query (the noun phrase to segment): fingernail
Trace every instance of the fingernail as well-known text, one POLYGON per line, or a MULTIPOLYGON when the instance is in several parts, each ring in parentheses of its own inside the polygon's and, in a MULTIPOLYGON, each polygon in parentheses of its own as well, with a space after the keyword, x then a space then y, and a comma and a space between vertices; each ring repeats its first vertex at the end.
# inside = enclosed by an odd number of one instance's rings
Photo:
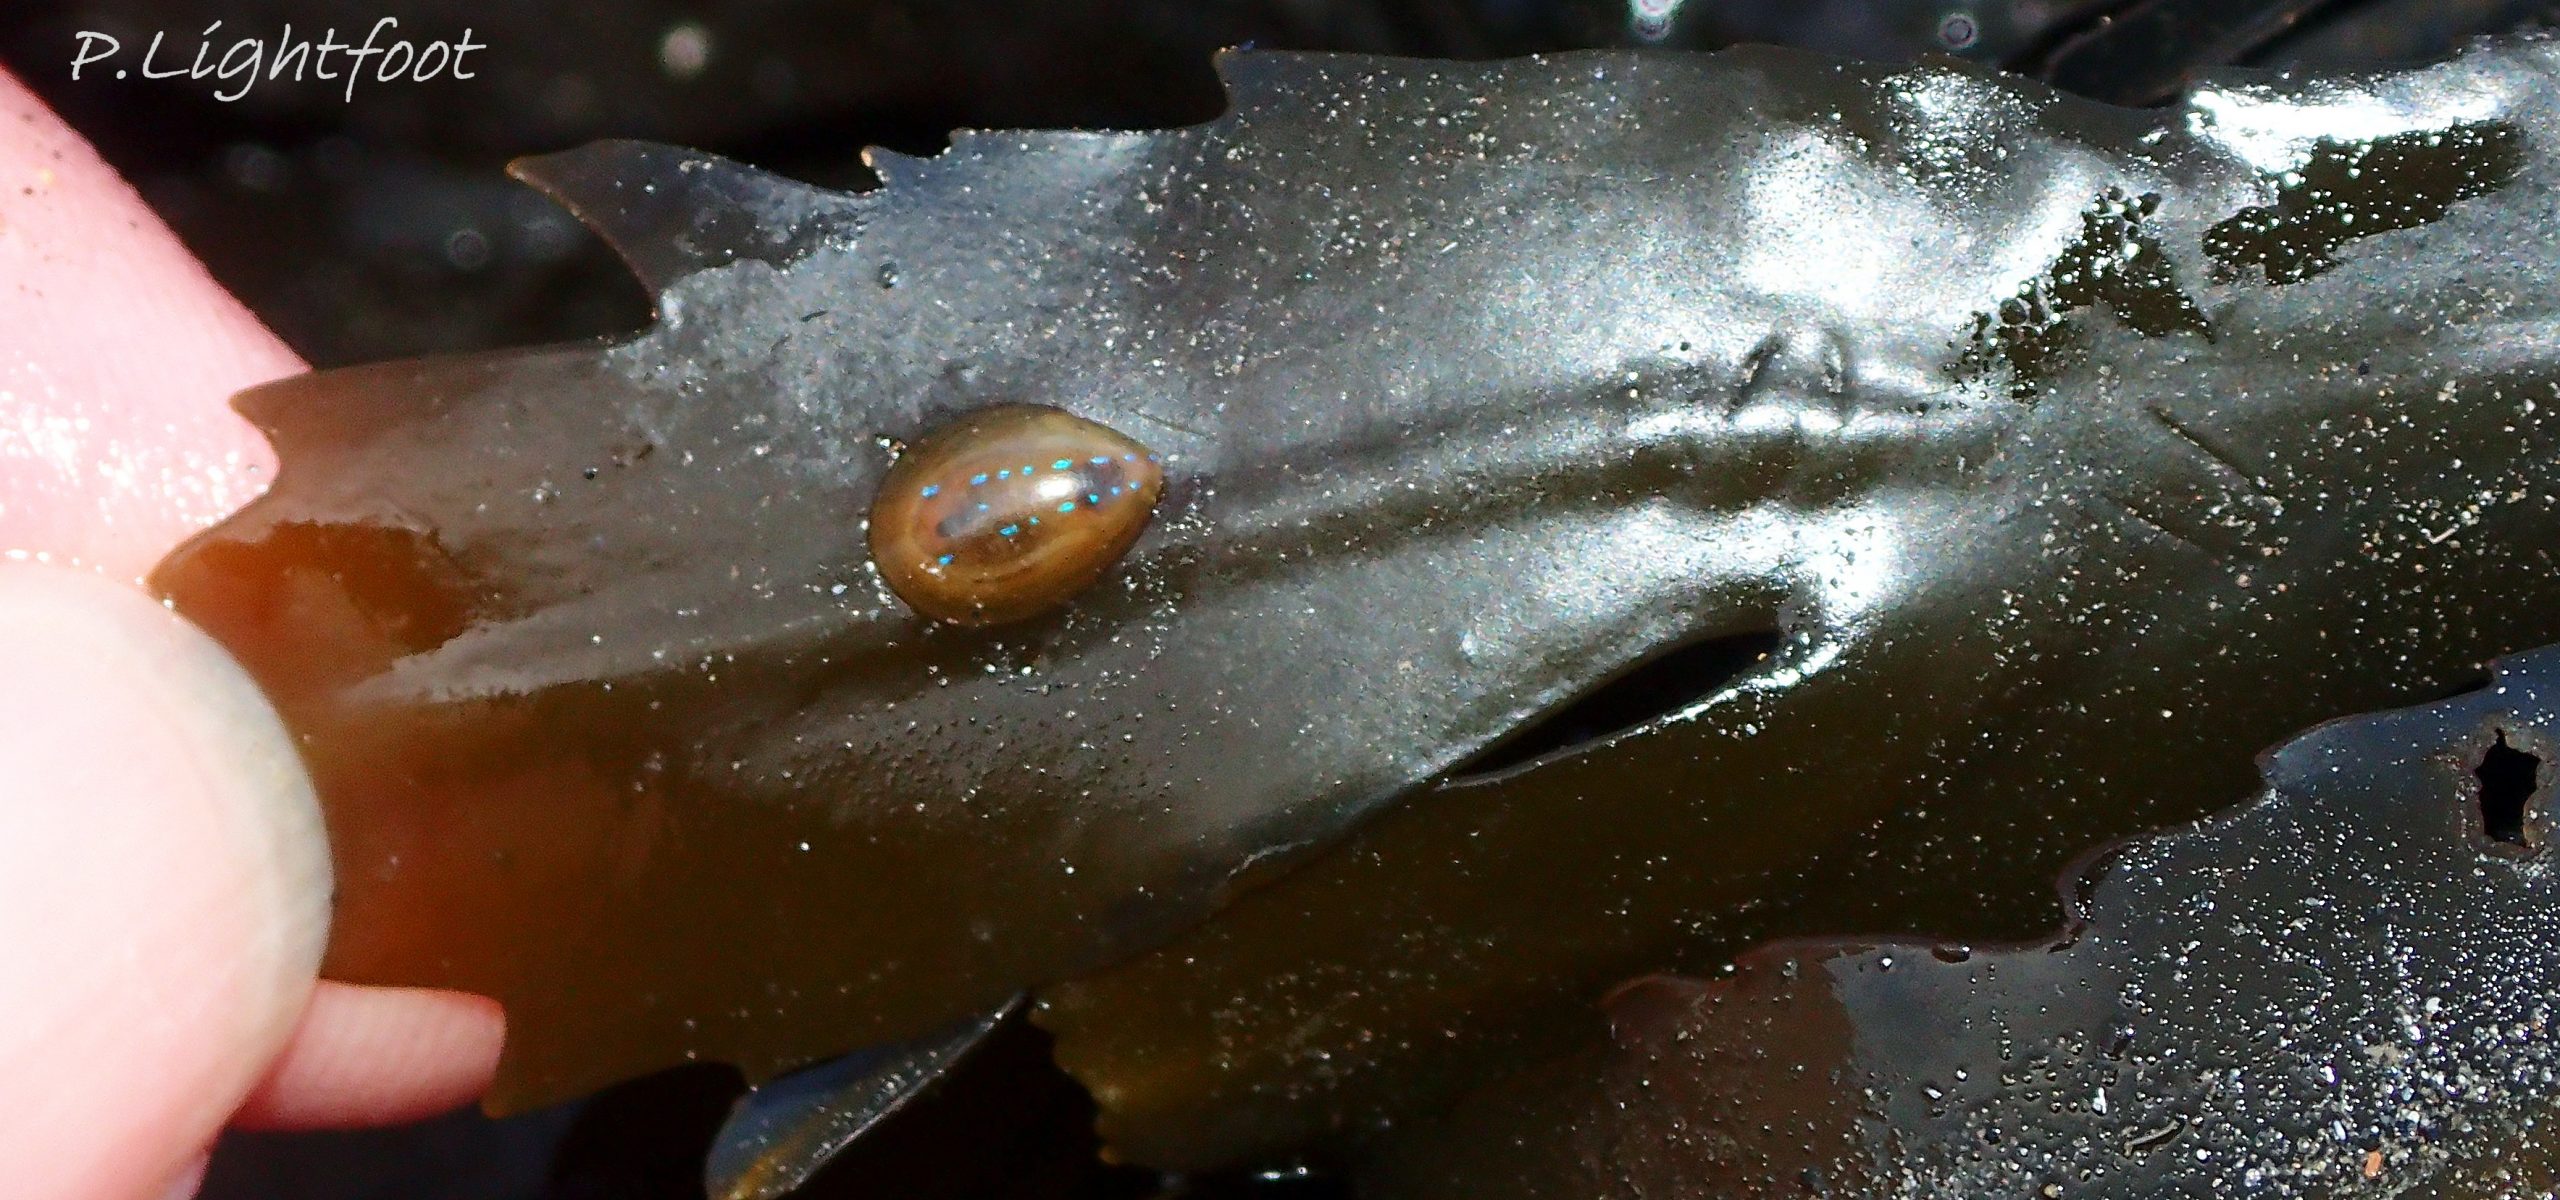
POLYGON ((201 1189, 205 1175, 209 1167, 209 1155, 199 1153, 187 1164, 181 1167, 175 1177, 159 1194, 160 1200, 191 1200, 201 1189))
POLYGON ((330 867, 318 807, 286 730, 245 673, 211 640, 138 591, 86 574, 31 566, 0 566, 0 1114, 0 1175, 16 1194, 69 1197, 150 1196, 204 1148, 282 1046, 309 994, 326 936, 330 867))

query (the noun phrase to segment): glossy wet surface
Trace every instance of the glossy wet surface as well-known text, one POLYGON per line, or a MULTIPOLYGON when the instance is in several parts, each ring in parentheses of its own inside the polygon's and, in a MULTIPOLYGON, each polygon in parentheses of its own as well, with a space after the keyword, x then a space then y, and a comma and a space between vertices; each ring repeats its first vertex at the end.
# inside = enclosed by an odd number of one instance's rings
MULTIPOLYGON (((1159 1024, 1160 1013, 1130 1016, 1142 1040, 1135 1063, 1185 1062, 1212 1067, 1231 1081, 1195 1091, 1201 1085, 1176 1071, 1167 1087, 1152 1066, 1137 1076, 1167 1102, 1167 1116, 1186 1118, 1207 1108, 1187 1108, 1202 1103, 1223 1106, 1242 1096, 1251 1102, 1216 1120, 1236 1120, 1269 1141, 1295 1136, 1292 1132, 1346 1121, 1366 1121, 1369 1115, 1410 1104, 1401 1089, 1417 1085, 1399 1079, 1424 1081, 1419 1085, 1426 1095, 1443 1094, 1451 1086, 1442 1066, 1429 1061, 1442 1052, 1425 1047, 1421 1053, 1425 1074, 1409 1075, 1415 1057, 1415 1044, 1395 1023, 1366 1023, 1369 1019, 1357 1005, 1342 1007, 1344 992, 1378 996, 1391 1008, 1411 1001, 1414 992, 1398 988, 1417 982, 1434 989, 1442 979, 1465 978, 1443 974, 1426 954, 1421 970, 1362 976, 1325 950, 1303 967, 1279 962, 1261 985, 1218 982, 1192 996, 1170 996, 1185 1018, 1159 1024), (1313 1028, 1314 1039, 1292 1047, 1257 1031, 1275 1028, 1313 1028), (1256 1046, 1281 1051, 1269 1065, 1256 1067, 1256 1046), (1373 992, 1369 980, 1386 980, 1392 986, 1373 992), (1162 1038, 1162 1048, 1144 1048, 1143 1040, 1162 1038)), ((1995 348, 1975 358, 1976 383, 2024 389, 2012 393, 2021 403, 2052 403, 2051 389, 2044 384, 2073 380, 2094 361, 2115 353, 2121 335, 2106 324, 2109 319, 2132 327, 2136 336, 2165 337, 2197 333, 2193 321, 2182 315, 2190 307, 2201 317, 2220 319, 2222 297, 2203 285, 2178 288, 2176 275, 2164 282, 2155 266, 2164 257, 2158 246, 2173 246, 2189 281, 2197 279, 2193 257, 2195 245, 2241 244, 2240 242, 2217 243, 2209 237, 2199 238, 2192 225, 2182 228, 2172 242, 2145 245, 2153 217, 2143 206, 2146 198, 2161 194, 2137 188, 2119 193, 2098 192, 2077 213, 2082 234, 2076 250, 2057 251, 2049 263, 2032 263, 2002 284, 2015 292, 1999 293, 1998 303, 1987 303, 1971 314, 1976 328, 1996 330, 1989 338, 1968 344, 1995 348), (2009 298, 2018 300, 2020 335, 2009 334, 2009 298), (2114 231, 2128 235, 2122 241, 2137 253, 2109 244, 2114 231)), ((2301 279, 2344 263, 2351 271, 2359 261, 2355 239, 2334 220, 2341 213, 2425 214, 2383 233, 2425 228, 2434 222, 2460 221, 2464 206, 2500 190, 2495 182, 2513 168, 2498 165, 2501 156, 2519 153, 2510 135, 2500 135, 2493 124, 2487 137, 2492 144, 2501 136, 2511 139, 2504 148, 2486 144, 2486 156, 2471 153, 2484 147, 2478 132, 2455 119, 2472 120, 2480 114, 2454 105, 2446 110, 2440 128, 2386 133, 2374 138, 2365 124, 2356 136, 2310 147, 2301 174, 2315 180, 2323 170, 2344 170, 2376 159, 2394 164, 2410 144, 2451 136, 2457 155, 2449 162, 2420 166, 2426 180, 2451 181, 2450 188, 2424 181, 2414 172, 2398 184, 2367 192, 2353 203, 2362 207, 2331 203, 2284 183, 2280 172, 2270 176, 2273 185, 2229 210, 2226 227, 2241 233, 2293 230, 2269 244, 2307 247, 2277 260, 2250 250, 2230 260, 2242 267, 2220 284, 2245 284, 2274 278, 2284 263, 2309 264, 2313 269, 2295 272, 2301 279)), ((435 602, 412 610, 381 602, 380 596, 448 568, 432 541, 392 532, 361 537, 315 531, 290 535, 328 544, 322 551, 358 565, 333 582, 348 588, 369 628, 348 638, 351 645, 376 639, 386 654, 440 644, 473 618, 474 605, 490 602, 469 589, 434 589, 435 602), (381 584, 380 592, 361 585, 368 578, 381 584)), ((2158 477, 2133 487, 2110 487, 2103 494, 2120 503, 2125 520, 2162 538, 2212 546, 2215 528, 2238 529, 2252 503, 2244 497, 2236 506, 2205 499, 2210 488, 2172 486, 2154 491, 2158 477)), ((1857 349, 1855 340, 1824 346, 1818 340, 1777 338, 1734 358, 1768 374, 1781 387, 1810 393, 1845 389, 1855 357, 1838 348, 1857 349)), ((2427 646, 2414 650, 2395 643, 2388 662, 2371 664, 2406 670, 2409 673, 2388 686, 2420 692, 2460 670, 2451 665, 2463 661, 2460 651, 2437 657, 2447 646, 2420 638, 2427 646)), ((2428 493, 2422 485, 2411 509, 2412 519, 2430 518, 2415 534, 2440 546, 2476 520, 2479 510, 2467 507, 2455 492, 2428 493)), ((2464 301, 2424 305, 2412 324, 2429 336, 2477 320, 2505 303, 2493 286, 2464 301)), ((1284 917, 1273 924, 1266 919, 1272 946, 1291 954, 1321 941, 1323 906, 1273 909, 1284 917), (1286 935, 1302 935, 1294 949, 1286 935)), ((2245 456, 2249 447, 2233 447, 2220 431, 2171 411, 2163 428, 2190 442, 2207 457, 2245 456)), ((1411 1029, 1460 1029, 1462 1039, 1481 1035, 1464 1031, 1480 1024, 1479 1007, 1497 1003, 1458 988, 1463 1021, 1448 1025, 1447 1010, 1427 1007, 1399 1019, 1409 1020, 1411 1029)), ((1378 897, 1398 894, 1385 891, 1354 897, 1358 906, 1378 906, 1390 914, 1402 912, 1420 924, 1409 927, 1437 932, 1447 925, 1430 910, 1430 887, 1415 886, 1404 893, 1417 899, 1380 904, 1378 897)), ((1742 671, 1763 662, 1757 652, 1716 667, 1705 684, 1670 689, 1687 697, 1678 708, 1719 695, 1724 685, 1751 682, 1742 671)), ((641 447, 656 447, 655 441, 636 439, 592 456, 585 470, 611 480, 639 463, 645 472, 648 458, 641 447)), ((1618 798, 1566 776, 1546 775, 1548 782, 1562 781, 1556 802, 1559 812, 1588 813, 1618 798)), ((2316 351, 2305 370, 2313 374, 2353 370, 2369 378, 2377 363, 2361 352, 2344 354, 2335 341, 2316 351)), ((2355 614, 2344 627, 2359 636, 2389 640, 2396 620, 2389 606, 2358 600, 2355 614)), ((1642 890, 1627 883, 1630 876, 1605 874, 1590 895, 1596 907, 1573 913, 1574 919, 1619 911, 1618 902, 1642 890)), ((2017 745, 2037 746, 2035 753, 2069 760, 2067 765, 2081 766, 2092 760, 2090 746, 2031 739, 2011 744, 2009 755, 2025 754, 2017 745)), ((1681 936, 1693 940, 1692 946, 1717 946, 1755 927, 1798 928, 1795 917, 1762 926, 1744 925, 1736 932, 1688 929, 1681 936)), ((1744 627, 1709 639, 1752 639, 1779 625, 1774 601, 1754 620, 1737 622, 1744 627)), ((2380 362, 2386 379, 2370 386, 2395 396, 2428 372, 2426 365, 2408 369, 2394 378, 2388 354, 2380 362)), ((902 285, 915 280, 916 259, 906 256, 873 267, 872 281, 895 280, 902 285)), ((1822 817, 1800 818, 1766 845, 1774 853, 1792 852, 1789 839, 1802 840, 1807 829, 1821 829, 1822 817)), ((2144 617, 2099 613, 2093 626, 2095 633, 2145 629, 2144 617)), ((2495 630, 2496 614, 2479 613, 2476 619, 2457 616, 2456 624, 2465 622, 2489 645, 2508 631, 2495 630)), ((1802 787, 1797 794, 1828 795, 1834 790, 1869 786, 1854 774, 1802 787)), ((1165 1150, 1165 1154, 1230 1152, 1233 1136, 1213 1130, 1197 1135, 1198 1143, 1212 1149, 1193 1151, 1165 1150)), ((2039 911, 2031 886, 2013 914, 1991 924, 2033 923, 2039 911)), ((1416 934, 1398 933, 1392 921, 1374 922, 1383 946, 1410 948, 1416 934)), ((2290 677, 2279 672, 2247 677, 2243 685, 2276 690, 2294 686, 2290 677)), ((1461 459, 1435 477, 1452 488, 1476 482, 1461 459)), ((1343 247, 1357 250, 1378 235, 1355 226, 1341 231, 1343 247)), ((2493 370, 2481 376, 2492 397, 2502 397, 2513 378, 2493 370)), ((1143 1089, 1115 1088, 1119 1103, 1142 1110, 1149 1102, 1143 1089)), ((1948 402, 1932 394, 1908 398, 1907 405, 1923 416, 1948 402)), ((2447 570, 2425 551, 2402 559, 2404 565, 2433 571, 2447 570)), ((2532 568, 2493 555, 2479 569, 2491 572, 2532 568)), ((1666 710, 1636 708, 1637 719, 1606 725, 1599 732, 1608 732, 1658 715, 1666 710)), ((1816 914, 1802 919, 1816 925, 1822 920, 1861 921, 1868 909, 1851 906, 1849 916, 1830 918, 1816 914)), ((2152 370, 2179 371, 2181 360, 2134 359, 2152 370)), ((1638 857, 1634 877, 1651 887, 1646 877, 1657 869, 1649 857, 1638 857)), ((2263 548, 2258 532, 2235 533, 2238 548, 2263 548)), ((2156 571, 2136 572, 2141 578, 2129 581, 2148 588, 2165 587, 2156 571)), ((2407 420, 2429 420, 2431 414, 2409 404, 2397 410, 2407 420)), ((1890 892, 1861 896, 1864 903, 1880 908, 1893 903, 1890 892)), ((2210 764, 2191 767, 2186 777, 2196 780, 2215 775, 2210 764)), ((2255 144, 2234 143, 2264 157, 2272 151, 2263 140, 2255 144)), ((2060 843, 2077 834, 2053 834, 2053 845, 2038 849, 2063 853, 2060 843)), ((2300 149, 2280 140, 2273 146, 2276 159, 2300 149)), ((2212 728, 2210 703, 2197 716, 2200 728, 2212 728)), ((2422 484, 2441 479, 2424 468, 2412 469, 2422 484)), ((2381 551, 2386 555, 2405 553, 2387 535, 2381 551)), ((1495 873, 1485 883, 1498 891, 1510 878, 1495 873)), ((1628 851, 1609 849, 1604 863, 1625 860, 1628 851)), ((2356 453, 2382 452, 2380 441, 2367 441, 2356 453)), ((1924 156, 1916 160, 1926 170, 1946 160, 1924 156)), ((540 785, 522 796, 558 794, 556 790, 540 785)), ((1275 965, 1247 957, 1245 971, 1275 965)), ((1949 375, 1959 377, 1966 361, 1959 354, 1949 375)), ((680 273, 695 263, 675 261, 667 269, 680 273)), ((1357 942, 1367 931, 1345 931, 1345 941, 1357 942)), ((1781 671, 1800 667, 1801 657, 1776 666, 1781 671)), ((1004 669, 1018 668, 1021 658, 1000 659, 1004 669)), ((2410 463, 2405 457, 2393 461, 2391 469, 2400 470, 2410 463)), ((1659 856, 1652 846, 1636 852, 1639 856, 1659 856)), ((2377 275, 2358 284, 2370 293, 2377 275)), ((2133 686, 2134 679, 2120 679, 2108 686, 2133 686)), ((2306 313, 2329 301, 2305 302, 2306 313)), ((1280 559, 1303 550, 1285 546, 1280 559)), ((770 830, 752 835, 770 842, 770 830)), ((1992 755, 1987 733, 1982 753, 1992 755)), ((2393 177, 2393 171, 2376 170, 2377 176, 2393 177)), ((2138 705, 2141 692, 2125 697, 2138 705)), ((1470 894, 1463 890, 1446 894, 1449 898, 1470 894)), ((1498 962, 1498 955, 1486 953, 1487 962, 1498 962)), ((1497 999, 1504 994, 1499 987, 1489 993, 1497 999)), ((2388 694, 2364 703, 2378 703, 2389 698, 2388 694)), ((1381 864, 1393 864, 1394 858, 1377 858, 1381 864)), ((1589 826, 1587 815, 1574 828, 1589 826)), ((1195 1136, 1175 1130, 1177 1139, 1195 1136)), ((802 250, 785 248, 784 257, 802 250)), ((1707 955, 1701 948, 1683 952, 1707 955)), ((2244 478, 2252 473, 2233 467, 2244 478)), ((1144 1132, 1143 1124, 1126 1129, 1144 1132)), ((2355 233, 2376 228, 2369 223, 2355 233)), ((1575 739, 1563 739, 1559 744, 1571 744, 1575 739)))
POLYGON ((2548 154, 2521 131, 2549 125, 2547 51, 2528 45, 2401 75, 2208 89, 2166 114, 2105 109, 1963 67, 1860 68, 1778 51, 1454 65, 1261 54, 1228 59, 1237 107, 1215 125, 1153 134, 975 134, 932 161, 877 157, 885 188, 849 198, 670 148, 608 143, 524 169, 618 244, 660 297, 661 323, 623 342, 339 371, 260 390, 245 402, 286 456, 277 491, 163 566, 161 585, 251 662, 308 739, 343 866, 334 972, 494 992, 513 1017, 502 1102, 533 1103, 697 1056, 769 1070, 942 1027, 1029 987, 1124 1156, 1192 1170, 1357 1136, 1562 1044, 1573 1014, 1628 975, 1712 960, 1761 936, 1910 921, 1990 935, 2045 923, 2044 881, 2090 843, 2198 814, 2245 776, 2248 749, 2316 719, 2447 686, 2501 647, 2547 638, 2554 371, 2517 332, 2549 319, 2548 154), (900 443, 1001 402, 1064 408, 1164 456, 1161 509, 1107 584, 1023 625, 958 631, 898 602, 843 515, 871 502, 900 443), (1634 726, 1493 775, 1436 779, 1664 654, 1776 631, 1775 646, 1634 726), (2217 276, 2205 250, 2237 218, 2316 239, 2325 269, 2217 276), (2354 194, 2287 196, 2348 138, 2377 147, 2354 194), (2397 216, 2329 230, 2316 214, 2381 198, 2397 216))

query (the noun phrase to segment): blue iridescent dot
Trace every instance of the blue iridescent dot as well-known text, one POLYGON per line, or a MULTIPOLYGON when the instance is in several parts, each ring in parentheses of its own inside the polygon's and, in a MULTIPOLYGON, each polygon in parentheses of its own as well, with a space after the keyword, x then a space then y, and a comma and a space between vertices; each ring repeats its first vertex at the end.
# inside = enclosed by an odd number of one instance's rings
POLYGON ((980 486, 986 483, 990 478, 988 474, 982 472, 975 475, 970 481, 972 486, 980 486))
POLYGON ((954 555, 946 553, 941 555, 937 558, 937 565, 948 566, 954 562, 954 555))
POLYGON ((1032 465, 1027 464, 1019 470, 1023 476, 1028 476, 1033 474, 1036 468, 1032 465))
POLYGON ((1009 537, 1013 537, 1020 531, 1021 527, 1019 524, 1009 524, 1000 528, 998 531, 1001 536, 1009 537))
POLYGON ((939 494, 940 489, 939 485, 926 485, 920 489, 920 495, 924 498, 931 498, 939 494))
POLYGON ((1059 470, 1065 470, 1070 468, 1073 464, 1073 460, 1069 459, 1058 459, 1052 465, 1052 469, 1059 470))
POLYGON ((1106 465, 1112 460, 1106 455, 1104 456, 1094 456, 1088 461, 1093 465, 1106 465))
POLYGON ((1058 511, 1062 513, 1075 511, 1076 505, 1076 501, 1070 500, 1059 503, 1058 511))
POLYGON ((1102 498, 1098 493, 1088 493, 1086 497, 1086 503, 1093 505, 1097 505, 1101 502, 1102 498))
POLYGON ((1115 485, 1110 488, 1110 494, 1117 497, 1123 493, 1123 487, 1120 485, 1115 485))
POLYGON ((976 511, 985 512, 990 510, 990 505, 985 502, 980 502, 975 505, 976 511))
POLYGON ((1137 456, 1133 453, 1125 453, 1121 456, 1123 461, 1135 461, 1137 456))
POLYGON ((1039 518, 1036 516, 1029 518, 1027 524, 1035 526, 1039 524, 1039 518))
MULTIPOLYGON (((999 470, 996 477, 1000 480, 1005 479, 1010 477, 1012 473, 1010 469, 999 470)), ((1030 473, 1026 470, 1025 474, 1030 473)))
POLYGON ((1162 461, 1159 455, 1153 452, 1146 454, 1146 460, 1152 463, 1159 463, 1162 461))

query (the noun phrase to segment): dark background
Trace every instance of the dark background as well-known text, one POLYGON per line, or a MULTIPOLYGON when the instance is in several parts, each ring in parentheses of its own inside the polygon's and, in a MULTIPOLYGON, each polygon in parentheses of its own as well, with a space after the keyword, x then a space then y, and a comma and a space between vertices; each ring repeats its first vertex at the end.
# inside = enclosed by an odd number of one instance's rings
MULTIPOLYGON (((872 184, 857 155, 866 143, 930 155, 954 127, 1155 127, 1206 120, 1222 108, 1210 55, 1232 45, 1476 58, 1595 46, 1707 47, 1768 40, 1883 61, 1941 52, 2000 66, 2116 103, 2158 103, 2197 71, 2225 64, 2326 66, 2433 58, 2480 34, 2544 26, 2560 15, 2556 0, 1402 0, 597 0, 0 0, 0 58, 98 146, 228 286, 315 366, 591 336, 645 324, 645 298, 595 238, 501 170, 506 160, 612 135, 684 143, 838 188, 872 184), (388 15, 412 41, 473 36, 477 79, 359 86, 349 101, 335 83, 264 81, 233 103, 214 99, 215 81, 69 78, 80 30, 117 36, 129 57, 164 30, 169 61, 190 58, 197 42, 361 32, 388 15)), ((698 1197, 701 1153, 738 1084, 727 1070, 699 1067, 629 1084, 582 1104, 497 1123, 467 1113, 401 1131, 232 1137, 217 1155, 206 1194, 214 1200, 545 1200, 698 1197)), ((1219 1179, 1183 1180, 1093 1163, 1089 1104, 1047 1061, 1040 1034, 1017 1027, 822 1177, 817 1195, 915 1198, 1237 1196, 1276 1200, 1341 1194, 1293 1163, 1219 1179)))

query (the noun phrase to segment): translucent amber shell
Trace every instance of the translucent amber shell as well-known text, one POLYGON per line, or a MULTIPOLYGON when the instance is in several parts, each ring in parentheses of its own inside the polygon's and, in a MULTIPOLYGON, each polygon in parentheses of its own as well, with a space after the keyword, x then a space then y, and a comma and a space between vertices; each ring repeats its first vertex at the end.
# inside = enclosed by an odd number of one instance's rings
POLYGON ((1121 558, 1147 526, 1164 484, 1159 456, 1108 427, 1044 406, 1006 405, 971 413, 908 448, 887 475, 871 510, 870 548, 881 575, 902 600, 922 614, 957 624, 991 624, 1023 619, 1060 607, 1091 586, 1121 558))

